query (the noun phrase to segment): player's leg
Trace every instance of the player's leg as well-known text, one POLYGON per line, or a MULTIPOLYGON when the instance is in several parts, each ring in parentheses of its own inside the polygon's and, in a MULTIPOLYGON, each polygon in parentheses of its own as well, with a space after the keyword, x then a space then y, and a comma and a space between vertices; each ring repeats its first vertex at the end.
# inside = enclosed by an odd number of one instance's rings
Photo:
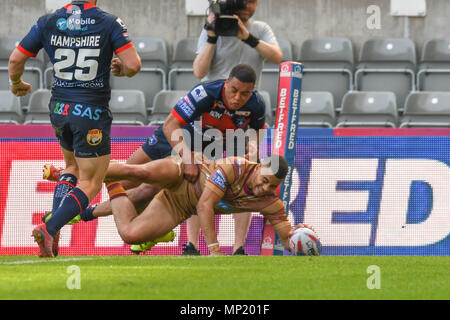
MULTIPOLYGON (((138 207, 146 206, 157 193, 160 189, 149 185, 141 185, 141 183, 127 180, 121 180, 120 182, 125 189, 131 201, 138 207)), ((111 206, 109 200, 90 206, 80 214, 83 221, 90 221, 99 217, 108 216, 112 214, 111 206)), ((141 164, 153 161, 148 154, 140 147, 134 152, 126 162, 128 164, 141 164)))
MULTIPOLYGON (((133 153, 126 162, 126 164, 142 164, 166 157, 170 154, 171 150, 170 144, 166 140, 161 128, 158 128, 151 137, 148 138, 146 142, 133 153)), ((149 185, 143 185, 139 182, 135 182, 123 179, 120 181, 125 190, 126 190, 130 200, 134 203, 137 208, 147 205, 159 191, 159 188, 149 185)), ((81 219, 85 221, 89 221, 103 216, 107 216, 112 214, 111 206, 109 200, 104 202, 90 206, 82 212, 81 219)))
MULTIPOLYGON (((58 255, 59 248, 58 248, 60 224, 65 225, 66 223, 64 215, 57 215, 53 214, 49 217, 43 217, 43 222, 45 223, 39 225, 34 229, 32 234, 39 246, 40 250, 39 256, 44 257, 54 257, 58 255)), ((61 147, 66 167, 63 174, 60 175, 59 179, 54 191, 53 204, 53 213, 60 207, 61 203, 68 193, 74 190, 77 183, 78 167, 73 152, 61 147)), ((60 141, 61 145, 65 144, 60 141)))
POLYGON ((133 203, 129 200, 124 191, 121 192, 119 183, 113 183, 108 184, 108 190, 110 195, 112 208, 115 222, 120 236, 126 243, 133 244, 137 244, 148 241, 153 240, 165 235, 178 225, 180 221, 170 214, 168 209, 161 200, 154 198, 143 212, 138 216, 133 203))
POLYGON ((125 179, 132 181, 150 184, 162 188, 166 188, 179 182, 183 177, 183 167, 182 162, 173 157, 167 157, 169 158, 162 159, 139 165, 112 163, 109 165, 105 179, 105 182, 110 181, 118 181, 125 179))
POLYGON ((235 241, 233 249, 233 254, 245 254, 244 248, 249 228, 251 223, 252 215, 249 211, 245 213, 233 214, 235 225, 235 241))
POLYGON ((48 232, 52 235, 59 231, 62 227, 76 216, 87 207, 89 203, 96 195, 100 190, 110 159, 110 154, 95 158, 75 158, 79 171, 79 182, 77 187, 67 194, 57 209, 53 211, 52 217, 46 222, 48 232))

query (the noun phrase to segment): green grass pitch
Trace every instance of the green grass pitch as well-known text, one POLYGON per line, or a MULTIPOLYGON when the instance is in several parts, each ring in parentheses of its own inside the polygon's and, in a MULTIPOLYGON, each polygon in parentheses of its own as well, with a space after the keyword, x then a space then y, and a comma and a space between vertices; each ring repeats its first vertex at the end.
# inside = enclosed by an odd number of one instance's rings
POLYGON ((166 300, 284 300, 321 299, 450 299, 450 257, 395 256, 389 257, 358 256, 334 257, 325 256, 319 257, 266 257, 254 256, 202 257, 124 256, 60 256, 55 259, 44 259, 33 256, 0 256, 0 299, 131 299, 166 300), (379 266, 379 289, 369 289, 367 283, 375 283, 368 278, 376 275, 367 271, 369 266, 379 266), (76 279, 79 274, 78 290, 76 279))

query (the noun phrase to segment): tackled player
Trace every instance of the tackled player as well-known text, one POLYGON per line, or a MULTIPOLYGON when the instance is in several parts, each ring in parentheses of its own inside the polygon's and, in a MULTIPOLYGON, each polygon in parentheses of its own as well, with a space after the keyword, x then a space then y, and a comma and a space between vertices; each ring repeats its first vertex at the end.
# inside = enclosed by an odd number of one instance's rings
MULTIPOLYGON (((199 179, 193 184, 183 178, 185 165, 181 159, 173 157, 162 159, 139 165, 111 163, 108 169, 105 180, 110 198, 112 210, 118 231, 122 239, 128 244, 137 244, 153 240, 165 235, 192 215, 198 215, 203 233, 211 255, 225 255, 220 248, 215 230, 214 214, 226 214, 246 212, 258 212, 266 216, 280 237, 284 246, 289 249, 288 240, 292 233, 293 229, 288 219, 282 202, 274 193, 288 172, 288 164, 282 156, 272 155, 263 160, 261 164, 253 163, 243 158, 231 157, 209 162, 202 162, 199 179), (162 189, 139 216, 136 209, 119 181, 124 179, 153 185, 162 189)), ((294 229, 301 227, 310 227, 299 223, 294 229)))

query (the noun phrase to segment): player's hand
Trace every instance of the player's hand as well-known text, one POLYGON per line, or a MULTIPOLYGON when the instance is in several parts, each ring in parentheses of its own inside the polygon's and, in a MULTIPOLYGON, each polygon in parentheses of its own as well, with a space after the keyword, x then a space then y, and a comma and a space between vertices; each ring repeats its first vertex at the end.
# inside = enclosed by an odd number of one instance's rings
POLYGON ((200 172, 198 166, 195 164, 185 164, 184 169, 184 178, 190 182, 193 183, 195 183, 198 178, 200 172))
POLYGON ((111 71, 115 77, 116 76, 119 77, 124 76, 123 72, 122 63, 119 58, 113 58, 111 61, 111 71))
POLYGON ((249 38, 250 32, 248 31, 246 27, 242 21, 237 15, 232 15, 238 20, 238 24, 239 30, 237 36, 240 40, 245 40, 249 38))
POLYGON ((307 224, 304 224, 300 223, 296 225, 289 233, 289 238, 293 236, 294 231, 300 228, 307 228, 313 231, 314 233, 315 231, 312 226, 311 226, 307 224))
POLYGON ((29 93, 31 93, 31 86, 29 83, 25 82, 22 80, 16 84, 12 84, 10 87, 11 92, 16 96, 21 97, 19 96, 24 96, 29 93))
POLYGON ((217 245, 215 245, 209 248, 210 254, 210 256, 223 256, 227 255, 220 249, 220 247, 218 243, 217 245))

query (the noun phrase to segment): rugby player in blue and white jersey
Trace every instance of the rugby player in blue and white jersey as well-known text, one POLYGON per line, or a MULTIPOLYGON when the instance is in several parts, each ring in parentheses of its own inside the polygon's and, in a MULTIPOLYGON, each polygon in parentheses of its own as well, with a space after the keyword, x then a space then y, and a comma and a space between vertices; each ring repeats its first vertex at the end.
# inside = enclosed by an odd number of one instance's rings
POLYGON ((44 48, 53 64, 54 72, 54 81, 52 87, 52 97, 49 104, 51 122, 61 147, 66 166, 58 181, 54 194, 52 216, 48 221, 37 226, 33 231, 33 235, 40 248, 39 257, 54 257, 58 252, 59 230, 68 222, 83 211, 100 190, 110 159, 110 135, 112 116, 108 106, 111 92, 109 83, 110 71, 116 76, 133 76, 140 70, 141 61, 132 43, 128 37, 126 25, 117 17, 103 11, 96 6, 97 0, 74 1, 53 13, 41 16, 10 56, 9 65, 9 73, 12 94, 22 96, 31 92, 31 86, 21 79, 27 59, 36 56, 40 49, 44 48), (118 57, 113 59, 114 52, 118 57))

